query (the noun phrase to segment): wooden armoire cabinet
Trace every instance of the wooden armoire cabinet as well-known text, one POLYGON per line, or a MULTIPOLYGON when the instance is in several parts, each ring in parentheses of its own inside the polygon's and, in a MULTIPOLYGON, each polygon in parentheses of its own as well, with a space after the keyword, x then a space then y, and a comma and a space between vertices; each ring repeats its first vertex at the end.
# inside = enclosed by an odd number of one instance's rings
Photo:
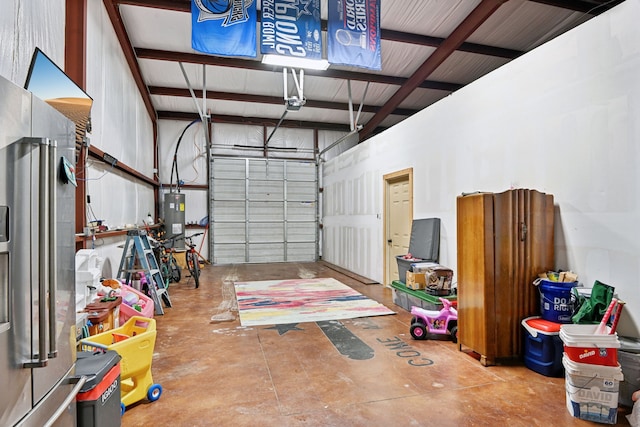
POLYGON ((523 352, 522 319, 539 313, 539 293, 532 283, 539 273, 554 269, 554 204, 552 195, 528 189, 515 189, 499 193, 476 193, 459 196, 457 200, 457 241, 459 350, 471 350, 480 355, 480 362, 484 365, 494 365, 498 359, 519 358, 523 352))

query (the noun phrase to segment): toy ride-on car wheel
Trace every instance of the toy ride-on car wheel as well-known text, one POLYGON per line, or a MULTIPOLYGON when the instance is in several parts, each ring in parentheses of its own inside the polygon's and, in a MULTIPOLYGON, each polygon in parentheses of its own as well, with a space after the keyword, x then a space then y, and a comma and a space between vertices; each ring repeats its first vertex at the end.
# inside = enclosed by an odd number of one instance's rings
POLYGON ((426 326, 419 322, 416 322, 410 325, 410 332, 412 337, 417 340, 422 340, 426 339, 427 335, 427 331, 425 327, 426 326))
POLYGON ((159 399, 161 394, 162 394, 162 387, 158 384, 154 384, 148 389, 147 393, 147 397, 150 402, 153 402, 159 399))
POLYGON ((450 333, 452 340, 453 343, 457 343, 458 341, 458 329, 457 325, 456 325, 451 328, 450 333))

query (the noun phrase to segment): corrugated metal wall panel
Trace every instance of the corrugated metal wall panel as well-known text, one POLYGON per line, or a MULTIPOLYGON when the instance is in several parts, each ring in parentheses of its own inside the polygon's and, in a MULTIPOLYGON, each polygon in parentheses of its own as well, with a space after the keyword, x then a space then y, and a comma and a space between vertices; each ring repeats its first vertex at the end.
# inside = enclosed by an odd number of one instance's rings
POLYGON ((316 247, 315 243, 288 243, 287 248, 286 256, 288 262, 306 262, 315 257, 316 247))
POLYGON ((250 181, 248 197, 252 201, 282 201, 284 198, 284 187, 281 179, 277 181, 255 180, 250 181))
POLYGON ((291 243, 295 242, 300 243, 315 243, 315 230, 306 223, 302 223, 288 222, 286 225, 286 233, 288 242, 291 243))
POLYGON ((315 188, 316 186, 315 181, 307 182, 293 182, 288 178, 287 185, 287 201, 311 201, 315 200, 315 188))
POLYGON ((272 243, 250 243, 248 246, 249 250, 247 263, 254 263, 282 262, 285 261, 285 244, 283 243, 276 244, 272 243))
POLYGON ((214 200, 212 204, 212 208, 215 213, 214 222, 229 222, 245 221, 245 201, 234 201, 224 200, 220 201, 214 200))
POLYGON ((316 202, 287 202, 287 219, 290 221, 315 221, 316 213, 316 202))
POLYGON ((284 180, 284 163, 282 160, 256 159, 248 160, 249 168, 249 174, 248 176, 250 180, 284 180))
POLYGON ((249 222, 263 222, 284 221, 284 211, 282 201, 248 201, 249 211, 248 218, 249 222))
POLYGON ((316 261, 318 251, 317 234, 317 175, 315 163, 295 160, 257 159, 249 158, 214 158, 211 163, 211 207, 212 231, 210 238, 213 263, 243 263, 305 261, 316 261))
POLYGON ((231 223, 226 223, 214 222, 212 228, 212 232, 216 237, 216 241, 222 244, 233 243, 240 243, 244 244, 246 241, 246 228, 244 220, 243 222, 231 223))
POLYGON ((240 200, 244 201, 245 184, 245 180, 229 179, 218 178, 212 181, 212 191, 214 191, 216 195, 216 199, 225 200, 240 200))
POLYGON ((246 258, 246 247, 245 243, 235 244, 217 244, 213 243, 213 253, 212 260, 214 264, 223 264, 244 263, 246 258))
POLYGON ((251 243, 281 243, 285 240, 284 227, 283 222, 273 222, 271 223, 249 223, 249 232, 248 241, 251 243))

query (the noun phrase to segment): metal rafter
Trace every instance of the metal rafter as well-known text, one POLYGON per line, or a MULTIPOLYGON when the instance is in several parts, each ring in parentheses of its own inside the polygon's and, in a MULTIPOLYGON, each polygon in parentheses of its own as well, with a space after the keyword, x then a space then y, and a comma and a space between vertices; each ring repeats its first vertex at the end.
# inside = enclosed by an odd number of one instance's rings
MULTIPOLYGON (((531 1, 570 10, 597 15, 623 2, 624 0, 533 0, 529 0, 531 1)), ((190 12, 190 0, 113 0, 114 3, 153 8, 186 12, 190 12)))
MULTIPOLYGON (((281 68, 263 64, 257 61, 234 58, 226 58, 202 54, 178 52, 143 48, 136 48, 135 53, 139 59, 145 59, 178 62, 244 69, 281 73, 281 68)), ((330 78, 396 85, 400 86, 406 82, 406 78, 385 75, 328 69, 323 71, 317 70, 304 70, 307 75, 330 78)), ((461 88, 464 85, 435 81, 428 81, 426 80, 420 83, 418 87, 428 89, 452 92, 461 88)))
MULTIPOLYGON (((275 126, 280 118, 249 117, 229 115, 214 115, 210 118, 212 123, 220 123, 265 126, 275 126)), ((330 130, 334 131, 349 132, 351 127, 347 124, 322 122, 288 120, 283 120, 280 127, 309 129, 330 130)), ((197 113, 158 110, 158 119, 180 120, 185 121, 192 121, 200 118, 197 113)), ((381 127, 375 131, 381 131, 386 128, 381 127)))
POLYGON ((113 27, 132 74, 147 110, 147 111, 155 127, 156 119, 156 113, 141 72, 132 46, 130 42, 116 1, 112 0, 102 0, 113 27))
MULTIPOLYGON (((215 91, 206 91, 207 99, 258 103, 278 105, 283 105, 283 97, 273 96, 255 95, 215 91)), ((149 86, 150 95, 184 97, 190 97, 191 95, 188 89, 153 86, 149 86)), ((348 104, 337 102, 306 100, 305 107, 339 110, 349 110, 348 104)), ((413 109, 397 108, 391 112, 391 114, 403 116, 411 116, 420 110, 413 109)), ((382 107, 381 106, 363 105, 362 112, 374 113, 378 112, 382 107)), ((194 90, 195 97, 201 98, 203 94, 201 90, 194 90)))

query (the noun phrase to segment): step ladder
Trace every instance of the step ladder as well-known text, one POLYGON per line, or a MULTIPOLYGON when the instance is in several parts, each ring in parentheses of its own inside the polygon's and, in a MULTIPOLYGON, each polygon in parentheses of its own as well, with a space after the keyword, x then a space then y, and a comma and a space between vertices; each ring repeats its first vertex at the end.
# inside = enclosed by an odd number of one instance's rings
POLYGON ((167 288, 166 287, 157 261, 145 230, 130 230, 127 235, 117 277, 119 279, 124 279, 126 284, 131 286, 133 273, 138 272, 143 272, 145 276, 148 290, 148 294, 154 302, 155 315, 160 315, 164 314, 162 302, 168 307, 172 307, 167 288))

